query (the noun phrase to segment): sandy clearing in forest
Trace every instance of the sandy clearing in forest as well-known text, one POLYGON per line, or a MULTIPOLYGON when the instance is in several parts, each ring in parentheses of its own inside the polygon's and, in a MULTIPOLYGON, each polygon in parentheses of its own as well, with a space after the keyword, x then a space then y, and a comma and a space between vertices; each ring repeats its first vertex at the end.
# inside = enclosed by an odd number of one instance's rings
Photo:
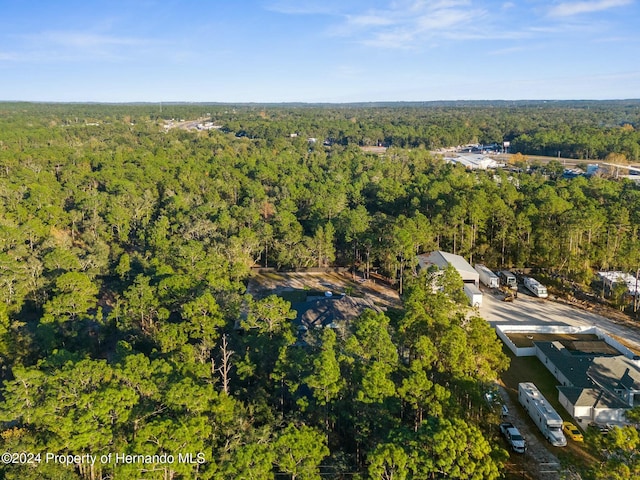
POLYGON ((348 295, 364 297, 383 309, 390 308, 401 308, 401 302, 397 291, 389 286, 380 278, 372 278, 368 280, 364 280, 356 276, 355 279, 350 273, 333 271, 325 272, 289 272, 259 271, 253 273, 247 287, 247 293, 257 297, 274 293, 279 293, 283 291, 304 290, 331 291, 335 293, 347 293, 348 295))

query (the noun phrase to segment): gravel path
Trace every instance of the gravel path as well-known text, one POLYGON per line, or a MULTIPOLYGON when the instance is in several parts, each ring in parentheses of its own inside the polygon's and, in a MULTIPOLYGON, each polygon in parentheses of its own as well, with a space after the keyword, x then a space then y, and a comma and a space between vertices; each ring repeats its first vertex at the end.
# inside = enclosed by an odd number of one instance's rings
POLYGON ((524 474, 522 478, 548 480, 559 480, 563 478, 559 472, 560 468, 560 464, 558 458, 552 453, 549 450, 546 443, 540 442, 535 434, 529 428, 523 417, 526 414, 520 406, 513 402, 504 388, 499 388, 503 404, 507 405, 509 410, 509 414, 506 420, 514 424, 518 429, 527 442, 527 450, 525 454, 519 454, 510 452, 510 458, 509 463, 512 464, 513 471, 524 474))

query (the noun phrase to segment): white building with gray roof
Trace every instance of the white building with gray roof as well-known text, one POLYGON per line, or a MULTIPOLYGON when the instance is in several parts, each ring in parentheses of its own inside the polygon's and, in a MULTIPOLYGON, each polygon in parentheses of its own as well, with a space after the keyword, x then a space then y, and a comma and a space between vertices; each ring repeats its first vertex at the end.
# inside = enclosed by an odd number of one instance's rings
POLYGON ((625 411, 640 404, 640 367, 638 359, 631 359, 621 355, 603 354, 569 350, 559 341, 552 342, 534 342, 537 356, 558 381, 559 401, 576 420, 585 427, 589 422, 606 423, 625 423, 625 411))

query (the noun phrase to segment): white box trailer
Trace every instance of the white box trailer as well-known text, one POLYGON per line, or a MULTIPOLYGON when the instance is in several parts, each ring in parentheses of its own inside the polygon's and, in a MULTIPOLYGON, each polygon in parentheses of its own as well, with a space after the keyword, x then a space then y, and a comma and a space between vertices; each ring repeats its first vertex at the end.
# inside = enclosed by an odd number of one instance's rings
POLYGON ((519 383, 518 395, 519 401, 542 433, 545 437, 552 445, 562 447, 566 446, 567 441, 562 431, 562 419, 559 414, 555 411, 548 401, 539 391, 535 385, 531 382, 519 383))
POLYGON ((482 304, 482 298, 483 294, 474 284, 466 283, 464 285, 464 292, 468 298, 469 302, 472 307, 480 307, 482 304))
POLYGON ((484 265, 482 264, 476 264, 474 268, 479 273, 479 279, 486 287, 491 288, 499 288, 499 277, 493 272, 484 265))

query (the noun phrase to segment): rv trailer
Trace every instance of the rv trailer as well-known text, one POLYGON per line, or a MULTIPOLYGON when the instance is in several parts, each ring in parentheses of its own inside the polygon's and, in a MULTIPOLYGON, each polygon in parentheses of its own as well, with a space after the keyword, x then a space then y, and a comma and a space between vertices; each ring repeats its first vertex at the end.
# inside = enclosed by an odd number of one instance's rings
POLYGON ((524 277, 523 282, 525 287, 532 293, 536 296, 540 298, 547 298, 548 296, 547 288, 539 282, 531 277, 524 277))
POLYGON ((529 381, 524 383, 519 383, 518 394, 519 401, 547 440, 554 446, 562 447, 566 446, 567 442, 562 430, 562 419, 549 403, 546 398, 542 395, 534 384, 529 381))

